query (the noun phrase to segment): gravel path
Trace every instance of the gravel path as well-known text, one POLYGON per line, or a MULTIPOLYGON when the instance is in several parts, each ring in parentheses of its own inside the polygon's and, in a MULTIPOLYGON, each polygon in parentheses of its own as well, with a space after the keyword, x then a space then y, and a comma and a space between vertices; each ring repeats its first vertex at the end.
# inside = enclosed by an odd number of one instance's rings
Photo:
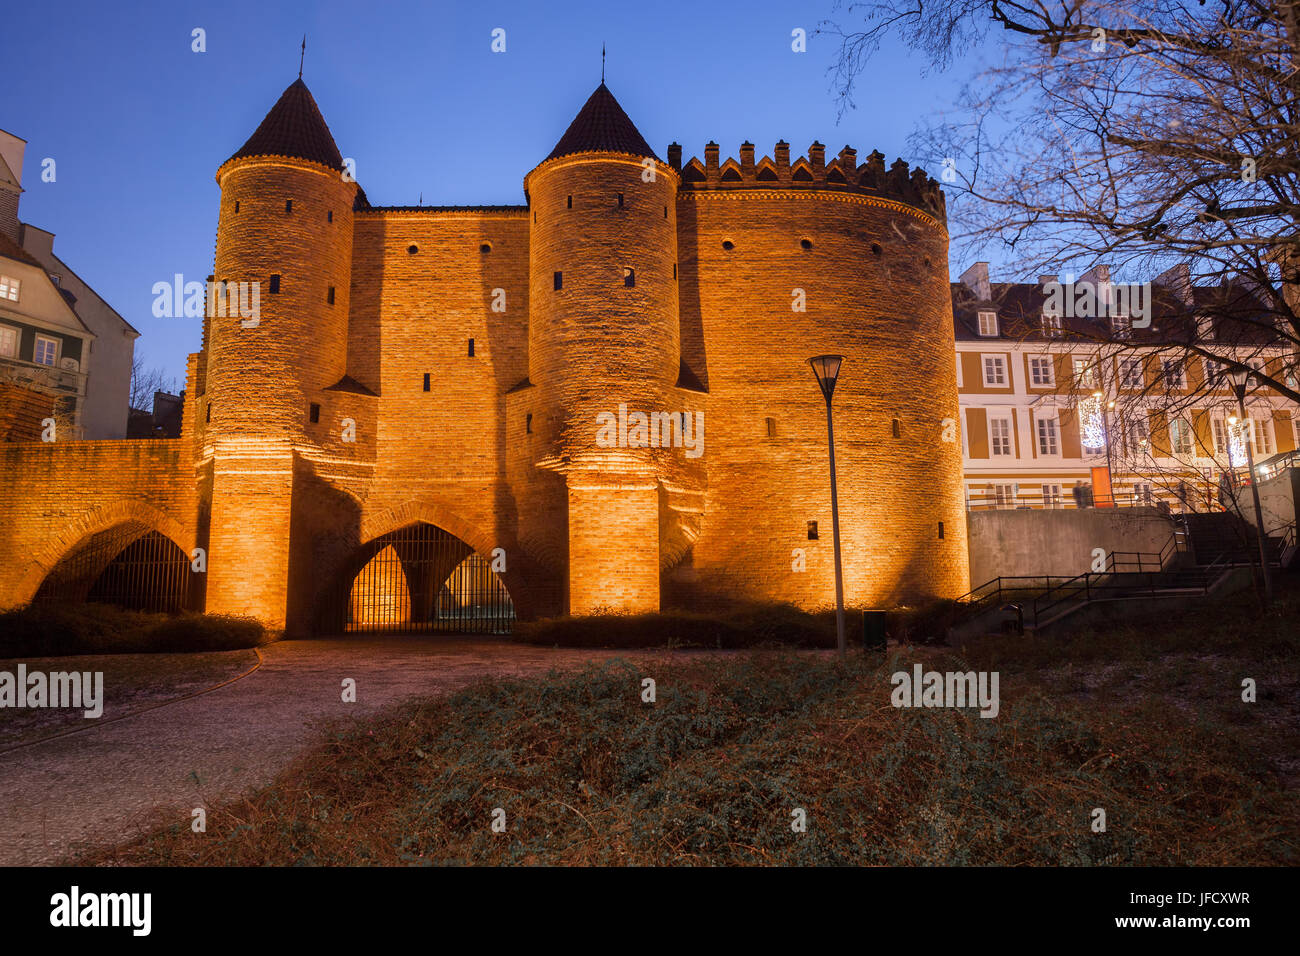
POLYGON ((255 672, 213 692, 0 755, 0 866, 63 862, 72 853, 105 845, 164 822, 189 822, 192 808, 218 803, 267 784, 319 734, 321 721, 360 717, 410 696, 444 693, 487 675, 524 675, 577 667, 589 661, 614 657, 655 658, 664 652, 622 652, 537 648, 500 641, 386 637, 382 638, 286 641, 263 648, 264 662, 255 672), (357 703, 342 703, 342 680, 356 680, 357 703))

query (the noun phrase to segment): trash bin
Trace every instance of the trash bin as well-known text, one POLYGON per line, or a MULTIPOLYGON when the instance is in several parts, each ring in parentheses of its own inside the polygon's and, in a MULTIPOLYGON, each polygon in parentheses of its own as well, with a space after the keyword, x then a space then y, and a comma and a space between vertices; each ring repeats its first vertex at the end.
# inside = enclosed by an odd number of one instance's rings
POLYGON ((999 608, 1003 615, 1002 622, 1002 633, 1024 635, 1023 609, 1021 605, 1014 603, 1008 603, 999 608))

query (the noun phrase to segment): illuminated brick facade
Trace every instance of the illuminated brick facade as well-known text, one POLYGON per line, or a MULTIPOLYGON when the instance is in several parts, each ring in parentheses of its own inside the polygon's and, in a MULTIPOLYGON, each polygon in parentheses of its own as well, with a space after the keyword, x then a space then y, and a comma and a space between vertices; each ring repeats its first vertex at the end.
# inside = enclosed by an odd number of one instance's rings
MULTIPOLYGON (((292 84, 248 143, 216 172, 221 194, 214 281, 259 284, 259 316, 209 315, 202 350, 191 358, 184 433, 168 461, 120 448, 81 463, 137 477, 131 490, 100 485, 97 471, 56 479, 59 509, 41 507, 0 545, 0 605, 28 600, 61 549, 20 556, 21 536, 75 537, 95 510, 169 493, 149 506, 170 522, 164 532, 185 550, 207 549, 206 609, 251 614, 298 632, 314 630, 330 595, 349 590, 359 548, 418 520, 439 526, 485 556, 498 554, 519 616, 757 599, 826 607, 834 598, 824 405, 806 358, 831 351, 846 356, 834 404, 846 602, 881 607, 964 592, 969 585, 946 234, 941 192, 922 172, 846 149, 827 163, 820 143, 792 162, 785 142, 757 161, 752 144, 722 162, 715 144, 684 164, 678 145, 659 160, 602 83, 549 157, 524 177, 527 206, 470 208, 374 207, 351 177, 307 88, 292 84), (640 447, 601 425, 640 412, 679 428, 675 447, 640 447)), ((351 598, 394 614, 407 605, 389 574, 376 594, 351 598)), ((68 449, 50 447, 0 453, 34 456, 55 472, 68 449)))

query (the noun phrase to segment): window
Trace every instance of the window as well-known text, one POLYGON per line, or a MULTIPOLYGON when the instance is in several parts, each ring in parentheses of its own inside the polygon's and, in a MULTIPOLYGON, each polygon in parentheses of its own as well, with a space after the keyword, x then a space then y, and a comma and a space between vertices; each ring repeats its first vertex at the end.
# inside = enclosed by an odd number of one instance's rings
POLYGON ((1154 495, 1152 483, 1147 482, 1135 482, 1133 486, 1135 499, 1143 504, 1148 505, 1154 504, 1154 495))
POLYGON ((431 373, 424 373, 423 378, 423 391, 428 392, 431 390, 431 373))
POLYGON ((1041 317, 1041 325, 1042 333, 1045 337, 1052 338, 1060 338, 1063 334, 1062 321, 1060 315, 1049 313, 1043 313, 1041 317))
POLYGON ((1214 360, 1208 358, 1203 360, 1206 385, 1211 388, 1216 388, 1221 386, 1225 368, 1223 364, 1214 360))
POLYGON ((205 413, 205 422, 210 423, 211 420, 212 404, 210 401, 206 406, 205 413))
POLYGON ((1135 418, 1129 424, 1126 430, 1127 444, 1127 453, 1131 456, 1139 456, 1145 454, 1149 446, 1149 432, 1147 423, 1144 418, 1135 418))
POLYGON ((624 283, 625 287, 635 287, 635 271, 631 268, 624 268, 624 283))
POLYGON ((1132 327, 1131 317, 1127 315, 1111 315, 1111 326, 1112 334, 1115 339, 1128 339, 1131 337, 1132 327))
POLYGON ((1192 455, 1193 446, 1192 431, 1190 423, 1187 419, 1179 417, 1172 420, 1169 426, 1170 447, 1171 455, 1184 457, 1192 455))
POLYGON ((942 540, 945 536, 944 521, 938 521, 938 538, 942 540))
POLYGON ((1049 355, 1031 355, 1029 359, 1031 385, 1042 387, 1055 385, 1053 357, 1049 355))
POLYGON ((1051 509, 1062 507, 1063 500, 1062 487, 1060 484, 1042 484, 1041 489, 1042 493, 1043 507, 1051 509))
POLYGON ((1271 419, 1251 416, 1252 429, 1253 449, 1257 459, 1275 454, 1271 419))
POLYGON ((571 209, 573 205, 573 199, 572 195, 567 195, 567 208, 571 209))
POLYGON ((332 210, 327 212, 327 222, 332 224, 333 220, 333 215, 332 210))
POLYGON ((812 241, 806 238, 800 239, 800 245, 802 249, 806 250, 810 250, 812 247, 812 241))
POLYGON ((624 193, 617 193, 617 202, 618 208, 624 208, 624 193))
POLYGON ((678 278, 677 270, 678 268, 676 263, 674 263, 673 268, 673 280, 678 278))
POLYGON ((818 532, 817 521, 807 521, 807 536, 808 540, 818 540, 818 532))
POLYGON ((53 367, 57 363, 58 341, 52 338, 36 335, 33 361, 37 364, 53 367))
POLYGON ((492 251, 492 247, 491 243, 485 242, 480 245, 480 254, 488 254, 492 251))
POLYGON ((414 244, 410 244, 407 248, 408 255, 414 255, 418 253, 419 249, 418 245, 414 244))
POLYGON ((1162 361, 1163 375, 1166 389, 1173 390, 1185 389, 1186 385, 1185 369, 1182 360, 1174 359, 1162 361))
POLYGON ((292 200, 286 200, 285 205, 285 211, 286 215, 292 214, 292 200))
POLYGON ((1014 503, 1015 497, 1015 487, 1011 484, 992 484, 995 504, 999 507, 1008 507, 1014 503))
POLYGON ((992 456, 1012 456, 1012 442, 1011 423, 1009 418, 989 418, 990 432, 990 448, 992 456))
POLYGON ((727 251, 730 251, 734 249, 734 243, 730 240, 724 240, 722 243, 722 248, 727 251))
POLYGON ((556 271, 553 275, 553 286, 554 290, 561 290, 563 286, 562 272, 556 271))
POLYGON ((240 211, 240 201, 236 200, 234 204, 234 211, 237 215, 240 211))
POLYGON ((998 335, 998 329, 997 316, 996 312, 982 311, 977 314, 978 332, 980 336, 994 336, 998 335))
POLYGON ((0 275, 0 300, 18 301, 20 285, 20 280, 1 274, 0 275))
POLYGON ((525 427, 526 425, 526 433, 532 434, 532 423, 533 417, 532 413, 527 413, 526 416, 525 427))
POLYGON ((331 305, 335 304, 335 287, 330 286, 327 290, 327 304, 331 305))
POLYGON ((18 351, 18 330, 13 328, 0 326, 0 357, 7 357, 12 358, 17 357, 18 351))
POLYGON ((270 276, 269 291, 270 294, 278 294, 280 290, 280 274, 273 274, 270 276))
POLYGON ((319 404, 315 403, 310 403, 309 408, 309 421, 312 423, 318 423, 320 419, 320 412, 321 408, 319 404))
POLYGON ((468 357, 475 357, 475 340, 472 338, 468 338, 468 349, 467 353, 468 357))
POLYGON ((901 437, 901 421, 897 418, 893 418, 891 426, 892 437, 897 439, 901 437))
POLYGON ((1058 433, 1058 421, 1054 418, 1041 418, 1036 418, 1038 445, 1038 454, 1046 456, 1053 456, 1059 454, 1058 433))
POLYGON ((1212 419, 1212 428, 1213 448, 1215 456, 1221 456, 1229 454, 1230 444, 1228 434, 1228 424, 1225 419, 1217 416, 1212 419))
POLYGON ((1124 389, 1140 390, 1143 386, 1142 360, 1138 358, 1123 358, 1118 360, 1117 369, 1120 387, 1124 389))
POLYGON ((1073 363, 1074 376, 1076 387, 1085 388, 1095 388, 1097 384, 1097 373, 1096 366, 1086 359, 1074 358, 1073 363))
POLYGON ((983 367, 984 385, 989 386, 1006 386, 1005 358, 1000 355, 985 355, 983 359, 983 367))
POLYGON ((61 274, 50 273, 49 277, 53 284, 57 286, 61 284, 61 274))
POLYGON ((770 417, 765 418, 766 432, 767 437, 771 438, 776 436, 775 418, 770 417))

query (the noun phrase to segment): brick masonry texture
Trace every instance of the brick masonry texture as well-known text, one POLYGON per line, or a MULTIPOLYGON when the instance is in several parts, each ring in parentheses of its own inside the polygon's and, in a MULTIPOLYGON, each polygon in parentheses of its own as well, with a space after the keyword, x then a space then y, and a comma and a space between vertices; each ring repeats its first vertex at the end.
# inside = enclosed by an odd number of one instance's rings
MULTIPOLYGON (((934 189, 872 159, 862 181, 892 175, 896 193, 857 184, 854 154, 790 165, 787 151, 779 166, 752 161, 658 166, 649 182, 640 157, 582 151, 542 163, 525 179, 528 207, 371 208, 341 172, 304 159, 250 155, 223 164, 214 275, 218 281, 260 281, 260 323, 244 329, 238 316, 207 319, 201 352, 191 356, 184 429, 180 440, 0 445, 0 606, 29 601, 45 574, 89 535, 127 521, 157 529, 185 549, 208 548, 207 610, 253 615, 297 634, 322 626, 321 608, 348 591, 365 543, 416 521, 437 524, 485 556, 500 547, 508 557, 503 579, 521 616, 681 604, 701 608, 738 598, 830 606, 834 593, 824 404, 806 359, 824 351, 846 356, 834 403, 846 602, 881 607, 961 594, 969 586, 960 443, 943 441, 945 420, 958 418, 946 235, 934 189), (596 439, 601 412, 617 415, 620 403, 632 410, 703 415, 703 451, 603 447, 596 439)), ((353 606, 409 607, 397 581, 380 581, 381 593, 351 596, 353 606)))

